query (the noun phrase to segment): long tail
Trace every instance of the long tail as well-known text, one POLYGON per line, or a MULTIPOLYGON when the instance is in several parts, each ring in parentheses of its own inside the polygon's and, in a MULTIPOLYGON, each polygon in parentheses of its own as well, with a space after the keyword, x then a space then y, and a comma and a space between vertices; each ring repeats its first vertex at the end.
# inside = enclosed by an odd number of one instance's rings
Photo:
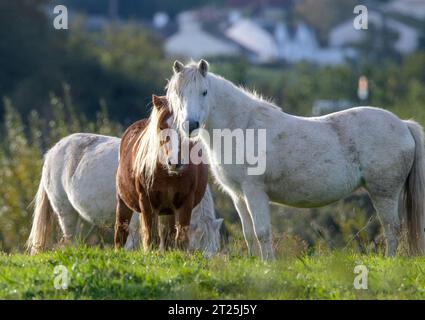
POLYGON ((417 123, 413 121, 406 121, 409 129, 415 141, 416 148, 414 162, 405 184, 404 205, 405 205, 409 244, 410 250, 412 254, 425 254, 425 232, 424 228, 425 216, 425 175, 424 171, 425 167, 425 158, 424 137, 423 128, 417 123))
POLYGON ((52 232, 53 222, 53 211, 43 184, 43 177, 40 182, 38 190, 34 200, 34 207, 33 222, 30 234, 27 243, 27 247, 30 254, 33 255, 40 251, 45 250, 47 246, 52 232))

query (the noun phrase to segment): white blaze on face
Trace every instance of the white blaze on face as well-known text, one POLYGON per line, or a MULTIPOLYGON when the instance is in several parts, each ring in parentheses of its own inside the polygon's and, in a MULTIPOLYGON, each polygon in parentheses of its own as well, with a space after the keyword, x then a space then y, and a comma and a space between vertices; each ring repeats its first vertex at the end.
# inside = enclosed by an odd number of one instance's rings
POLYGON ((177 165, 179 162, 179 136, 177 131, 173 129, 172 128, 173 133, 171 137, 171 156, 170 163, 173 165, 177 165))
MULTIPOLYGON (((174 129, 169 128, 161 130, 160 135, 160 140, 166 142, 162 146, 162 151, 160 157, 160 162, 163 166, 168 167, 174 167, 179 161, 179 137, 178 132, 174 129)), ((170 119, 166 122, 171 121, 170 119)))

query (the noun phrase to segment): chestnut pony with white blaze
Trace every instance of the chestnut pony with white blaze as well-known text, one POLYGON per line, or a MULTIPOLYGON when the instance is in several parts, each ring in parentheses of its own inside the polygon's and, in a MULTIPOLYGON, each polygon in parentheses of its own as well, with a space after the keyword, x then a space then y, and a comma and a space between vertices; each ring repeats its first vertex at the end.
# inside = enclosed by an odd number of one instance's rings
POLYGON ((173 65, 174 73, 167 86, 167 99, 182 134, 188 133, 183 128, 188 122, 189 134, 198 128, 206 128, 199 131, 200 139, 208 145, 207 137, 212 135, 213 129, 266 129, 266 169, 263 175, 248 175, 246 164, 221 164, 214 160, 223 158, 223 150, 213 150, 207 146, 212 171, 216 179, 232 199, 240 217, 249 253, 253 253, 254 246, 258 243, 261 257, 265 260, 274 258, 269 209, 269 201, 296 207, 308 208, 323 206, 339 200, 362 186, 368 191, 381 222, 387 243, 387 255, 395 255, 402 221, 399 216, 399 202, 403 201, 411 254, 424 253, 424 164, 423 128, 414 121, 403 121, 388 111, 371 107, 358 107, 320 117, 302 117, 286 114, 279 108, 258 96, 236 86, 229 81, 208 71, 208 64, 204 59, 199 62, 185 65, 177 61, 173 65))
POLYGON ((189 248, 190 240, 189 240, 191 216, 192 210, 201 202, 207 186, 208 172, 208 166, 202 163, 196 164, 190 162, 186 164, 179 164, 182 160, 178 158, 179 151, 185 143, 189 144, 189 150, 192 144, 188 139, 179 140, 179 135, 172 131, 172 115, 169 110, 166 98, 153 96, 153 108, 149 118, 138 121, 127 128, 121 140, 118 166, 116 178, 117 203, 114 242, 116 248, 122 247, 128 238, 128 227, 133 212, 139 212, 143 233, 143 246, 145 250, 156 248, 166 249, 170 247, 177 247, 183 249, 189 248), (172 160, 173 154, 177 156, 172 160))

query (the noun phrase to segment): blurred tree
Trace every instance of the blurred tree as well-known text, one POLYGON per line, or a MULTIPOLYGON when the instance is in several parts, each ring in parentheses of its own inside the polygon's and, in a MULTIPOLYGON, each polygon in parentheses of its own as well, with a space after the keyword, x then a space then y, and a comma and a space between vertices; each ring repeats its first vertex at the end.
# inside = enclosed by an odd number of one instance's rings
POLYGON ((78 111, 82 111, 92 120, 100 108, 100 101, 104 100, 109 108, 109 113, 112 118, 128 123, 147 115, 147 110, 146 106, 150 100, 152 92, 161 92, 165 84, 165 75, 161 71, 161 51, 159 45, 159 41, 151 36, 142 28, 134 26, 111 26, 99 32, 87 33, 84 29, 84 18, 74 22, 66 44, 66 62, 64 66, 64 73, 61 80, 70 84, 73 89, 72 94, 78 111))
MULTIPOLYGON (((25 134, 25 128, 19 113, 17 113, 9 99, 4 99, 5 112, 4 123, 4 131, 0 156, 1 167, 0 174, 0 232, 2 240, 0 244, 0 249, 9 249, 18 250, 23 248, 30 229, 30 213, 28 207, 33 196, 39 177, 39 172, 42 160, 37 136, 32 137, 34 143, 30 142, 25 134)), ((37 115, 33 114, 31 118, 32 128, 31 132, 35 133, 39 130, 38 126, 37 115)))
POLYGON ((9 96, 14 102, 16 108, 24 115, 35 109, 44 117, 50 117, 52 112, 49 105, 50 93, 61 94, 63 89, 63 83, 67 83, 73 87, 72 94, 77 106, 77 112, 84 112, 92 121, 101 107, 99 102, 102 98, 110 108, 109 112, 112 118, 128 122, 146 116, 147 112, 146 106, 150 100, 152 92, 162 92, 165 85, 165 75, 163 71, 159 41, 139 27, 108 28, 102 33, 88 33, 84 28, 84 20, 78 19, 69 27, 72 32, 54 29, 46 14, 48 0, 30 1, 26 0, 0 1, 0 97, 9 96))
POLYGON ((30 104, 20 103, 26 101, 28 92, 32 94, 32 100, 35 104, 41 92, 45 86, 53 86, 56 80, 52 75, 57 74, 60 53, 56 42, 56 38, 52 31, 54 29, 48 25, 48 21, 42 9, 42 5, 46 4, 47 0, 38 0, 34 1, 22 0, 0 2, 0 96, 9 95, 14 99, 15 103, 19 104, 25 111, 29 111, 30 104))

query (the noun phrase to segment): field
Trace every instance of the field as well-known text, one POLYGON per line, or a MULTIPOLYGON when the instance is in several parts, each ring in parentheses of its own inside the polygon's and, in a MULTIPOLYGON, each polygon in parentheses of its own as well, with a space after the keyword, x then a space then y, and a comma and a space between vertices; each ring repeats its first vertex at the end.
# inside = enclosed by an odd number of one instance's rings
POLYGON ((210 259, 205 259, 199 254, 189 254, 180 252, 152 253, 105 250, 81 247, 48 252, 33 257, 23 254, 0 254, 0 299, 7 299, 425 299, 425 257, 415 258, 398 257, 394 258, 386 258, 376 255, 362 255, 346 252, 336 251, 309 256, 281 258, 271 263, 264 263, 254 258, 241 257, 236 255, 220 255, 210 259), (356 265, 363 265, 368 269, 367 282, 367 289, 355 289, 353 282, 357 274, 353 272, 356 265), (55 273, 55 266, 58 272, 68 271, 68 288, 55 290, 55 286, 64 284, 61 274, 55 273))

